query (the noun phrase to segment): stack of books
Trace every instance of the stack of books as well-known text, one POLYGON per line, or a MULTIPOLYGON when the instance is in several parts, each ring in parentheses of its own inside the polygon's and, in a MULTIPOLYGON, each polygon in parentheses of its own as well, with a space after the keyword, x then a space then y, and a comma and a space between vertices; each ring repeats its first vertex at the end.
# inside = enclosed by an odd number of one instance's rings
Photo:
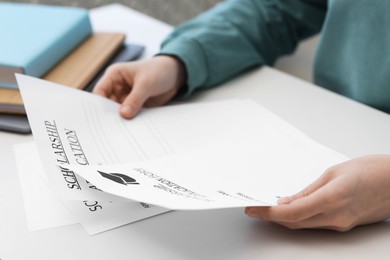
POLYGON ((124 44, 125 34, 106 32, 93 32, 87 10, 78 8, 41 5, 33 4, 0 3, 0 15, 2 22, 0 29, 0 126, 0 130, 5 130, 29 133, 30 131, 22 99, 16 83, 15 72, 41 78, 70 87, 81 89, 91 89, 91 85, 96 82, 99 76, 107 65, 113 62, 118 54, 122 54, 124 60, 132 59, 139 56, 143 50, 143 46, 133 45, 130 53, 124 44), (7 124, 16 121, 25 120, 24 129, 16 129, 8 128, 7 124))

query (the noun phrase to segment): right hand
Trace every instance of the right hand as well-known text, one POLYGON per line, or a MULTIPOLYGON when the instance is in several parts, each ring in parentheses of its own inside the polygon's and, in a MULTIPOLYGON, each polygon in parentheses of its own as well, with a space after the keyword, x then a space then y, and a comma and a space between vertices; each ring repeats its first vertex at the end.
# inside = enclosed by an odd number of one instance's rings
POLYGON ((149 107, 160 106, 165 104, 171 100, 178 92, 181 87, 185 85, 186 78, 186 74, 184 66, 178 59, 170 56, 157 56, 150 59, 133 62, 119 63, 109 67, 94 88, 93 93, 106 97, 121 104, 119 112, 122 117, 129 119, 134 117, 140 110, 144 106, 149 107))
POLYGON ((390 155, 370 155, 347 161, 329 168, 319 179, 300 192, 290 197, 281 198, 278 202, 279 206, 265 207, 250 207, 246 208, 246 212, 249 216, 278 223, 292 229, 316 228, 337 230, 338 231, 347 231, 358 225, 364 225, 378 222, 390 217, 390 155))

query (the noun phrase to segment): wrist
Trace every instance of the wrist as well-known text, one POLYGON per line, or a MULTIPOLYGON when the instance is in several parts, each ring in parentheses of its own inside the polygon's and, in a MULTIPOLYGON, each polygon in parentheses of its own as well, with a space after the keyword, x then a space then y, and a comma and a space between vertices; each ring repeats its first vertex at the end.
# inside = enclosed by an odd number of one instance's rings
POLYGON ((173 82, 172 82, 174 87, 177 91, 178 92, 187 85, 187 73, 186 68, 184 63, 179 57, 171 55, 167 55, 163 54, 165 55, 159 55, 154 58, 159 59, 165 64, 163 65, 167 67, 168 68, 172 68, 172 74, 173 82))

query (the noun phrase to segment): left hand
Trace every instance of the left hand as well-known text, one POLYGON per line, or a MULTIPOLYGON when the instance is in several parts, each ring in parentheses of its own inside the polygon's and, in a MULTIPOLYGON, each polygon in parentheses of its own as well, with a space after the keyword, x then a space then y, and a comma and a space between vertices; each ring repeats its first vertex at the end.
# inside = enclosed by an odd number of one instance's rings
POLYGON ((134 118, 143 106, 151 107, 160 106, 170 101, 186 83, 186 74, 185 65, 177 58, 170 56, 161 55, 148 59, 131 62, 119 63, 112 65, 106 70, 103 76, 95 86, 93 93, 108 98, 121 104, 119 112, 121 116, 127 119, 134 118))
POLYGON ((305 189, 293 196, 280 199, 277 206, 269 207, 249 207, 245 209, 246 214, 252 217, 274 222, 285 226, 292 229, 314 228, 325 229, 330 229, 340 231, 347 231, 356 226, 378 222, 390 217, 390 155, 372 155, 355 159, 336 165, 327 170, 320 178, 305 189))

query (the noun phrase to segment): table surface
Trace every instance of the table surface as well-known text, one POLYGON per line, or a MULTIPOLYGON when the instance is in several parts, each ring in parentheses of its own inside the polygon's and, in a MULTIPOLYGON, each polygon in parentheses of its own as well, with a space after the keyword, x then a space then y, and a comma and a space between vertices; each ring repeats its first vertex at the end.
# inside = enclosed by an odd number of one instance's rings
MULTIPOLYGON (((200 211, 175 211, 134 223, 94 236, 89 236, 79 224, 32 232, 28 231, 26 219, 13 150, 13 145, 33 140, 32 136, 24 136, 7 133, 0 133, 0 204, 1 208, 0 221, 0 259, 172 259, 285 259, 289 258, 312 259, 388 259, 390 235, 390 222, 385 221, 381 223, 358 228, 346 233, 316 230, 289 230, 283 227, 266 222, 253 220, 245 216, 242 209, 235 209, 200 211)), ((374 153, 390 153, 390 116, 286 74, 267 67, 253 71, 212 90, 197 93, 189 102, 197 102, 235 98, 251 98, 301 130, 315 140, 351 157, 374 153)), ((158 50, 158 44, 171 29, 170 26, 121 6, 115 4, 92 10, 91 17, 95 31, 125 31, 128 35, 128 41, 144 44, 147 48, 146 56, 150 56, 158 50)))

